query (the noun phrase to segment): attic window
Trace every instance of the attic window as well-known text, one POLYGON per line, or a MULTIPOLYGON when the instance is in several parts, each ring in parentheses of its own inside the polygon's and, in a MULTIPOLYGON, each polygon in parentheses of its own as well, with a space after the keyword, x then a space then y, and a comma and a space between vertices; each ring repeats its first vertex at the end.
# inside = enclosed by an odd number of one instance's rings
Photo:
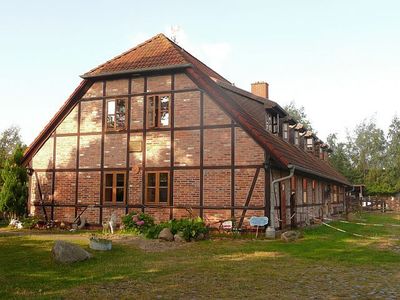
POLYGON ((283 139, 288 140, 289 138, 289 128, 288 123, 283 123, 283 128, 282 133, 283 139))
POLYGON ((298 145, 299 147, 300 141, 299 131, 296 130, 294 134, 294 143, 297 147, 298 145))
POLYGON ((148 117, 147 123, 149 128, 157 128, 168 127, 170 123, 170 95, 156 95, 148 97, 147 106, 147 119, 148 117))
POLYGON ((266 127, 267 131, 269 131, 275 134, 279 132, 279 115, 275 114, 266 113, 266 127))
POLYGON ((126 104, 124 99, 112 99, 114 100, 109 100, 108 99, 106 108, 107 110, 107 130, 118 130, 125 129, 126 127, 126 116, 125 118, 126 110, 126 104))
POLYGON ((312 152, 313 148, 313 139, 311 138, 307 138, 307 142, 306 147, 307 150, 311 150, 312 152))

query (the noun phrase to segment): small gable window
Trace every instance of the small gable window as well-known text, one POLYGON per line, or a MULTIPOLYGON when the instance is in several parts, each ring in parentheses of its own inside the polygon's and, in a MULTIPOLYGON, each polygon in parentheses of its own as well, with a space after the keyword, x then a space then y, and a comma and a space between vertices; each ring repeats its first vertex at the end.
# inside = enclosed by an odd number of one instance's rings
POLYGON ((148 128, 157 128, 168 127, 170 124, 170 95, 156 95, 148 97, 147 102, 147 120, 148 128))
POLYGON ((123 99, 114 99, 112 100, 108 100, 107 103, 106 108, 107 112, 106 119, 107 130, 122 130, 126 128, 126 101, 123 99))

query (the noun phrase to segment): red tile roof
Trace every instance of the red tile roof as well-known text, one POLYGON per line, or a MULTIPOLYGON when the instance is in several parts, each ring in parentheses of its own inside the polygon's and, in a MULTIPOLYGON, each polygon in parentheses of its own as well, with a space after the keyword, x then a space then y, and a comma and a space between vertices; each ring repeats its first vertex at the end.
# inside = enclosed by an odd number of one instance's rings
POLYGON ((209 76, 229 83, 227 80, 210 68, 187 52, 162 34, 158 34, 152 38, 102 64, 81 76, 84 78, 97 77, 107 75, 117 74, 123 72, 154 69, 155 70, 176 66, 183 66, 191 64, 196 66, 200 70, 209 76))
POLYGON ((26 164, 29 160, 53 132, 57 126, 79 100, 94 80, 98 77, 132 73, 145 70, 158 70, 181 66, 185 68, 187 74, 195 83, 215 100, 234 120, 270 154, 276 164, 284 169, 292 165, 296 166, 299 171, 312 174, 349 185, 348 180, 326 162, 307 153, 265 130, 264 113, 266 108, 280 108, 277 103, 254 95, 233 86, 224 78, 163 35, 160 34, 93 69, 82 76, 86 78, 75 91, 27 150, 23 158, 26 164))

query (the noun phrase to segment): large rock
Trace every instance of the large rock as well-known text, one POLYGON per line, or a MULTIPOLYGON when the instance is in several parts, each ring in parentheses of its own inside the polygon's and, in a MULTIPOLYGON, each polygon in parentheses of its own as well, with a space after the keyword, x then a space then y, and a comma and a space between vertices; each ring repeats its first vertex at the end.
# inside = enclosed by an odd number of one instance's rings
POLYGON ((297 231, 295 231, 289 230, 291 231, 287 231, 283 233, 282 232, 281 239, 284 240, 286 242, 291 242, 295 241, 301 237, 301 233, 297 231))
POLYGON ((174 235, 174 241, 177 242, 186 242, 185 238, 184 238, 182 233, 180 232, 178 232, 178 233, 174 235))
POLYGON ((161 240, 168 241, 172 241, 174 240, 174 236, 169 228, 164 228, 164 230, 163 228, 159 234, 158 238, 161 240))
POLYGON ((52 249, 52 254, 55 261, 62 263, 71 263, 85 260, 91 258, 92 255, 83 249, 79 246, 65 241, 57 240, 56 240, 52 249))

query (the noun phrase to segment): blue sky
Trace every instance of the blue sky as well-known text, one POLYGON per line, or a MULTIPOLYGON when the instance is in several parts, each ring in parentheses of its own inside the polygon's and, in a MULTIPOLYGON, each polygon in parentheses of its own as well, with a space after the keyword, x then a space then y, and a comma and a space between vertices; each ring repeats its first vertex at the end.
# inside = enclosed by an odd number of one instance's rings
POLYGON ((0 132, 12 124, 20 125, 24 141, 29 144, 61 106, 80 81, 79 75, 160 32, 169 35, 171 26, 179 26, 178 41, 186 49, 241 88, 249 89, 251 82, 262 80, 270 83, 270 97, 283 106, 293 100, 303 106, 322 140, 331 132, 337 132, 343 139, 347 128, 351 129, 366 117, 374 116, 381 127, 385 129, 394 115, 400 113, 400 1, 315 0, 294 1, 125 1, 0 1, 0 55, 1 59, 0 78, 1 97, 0 132))

